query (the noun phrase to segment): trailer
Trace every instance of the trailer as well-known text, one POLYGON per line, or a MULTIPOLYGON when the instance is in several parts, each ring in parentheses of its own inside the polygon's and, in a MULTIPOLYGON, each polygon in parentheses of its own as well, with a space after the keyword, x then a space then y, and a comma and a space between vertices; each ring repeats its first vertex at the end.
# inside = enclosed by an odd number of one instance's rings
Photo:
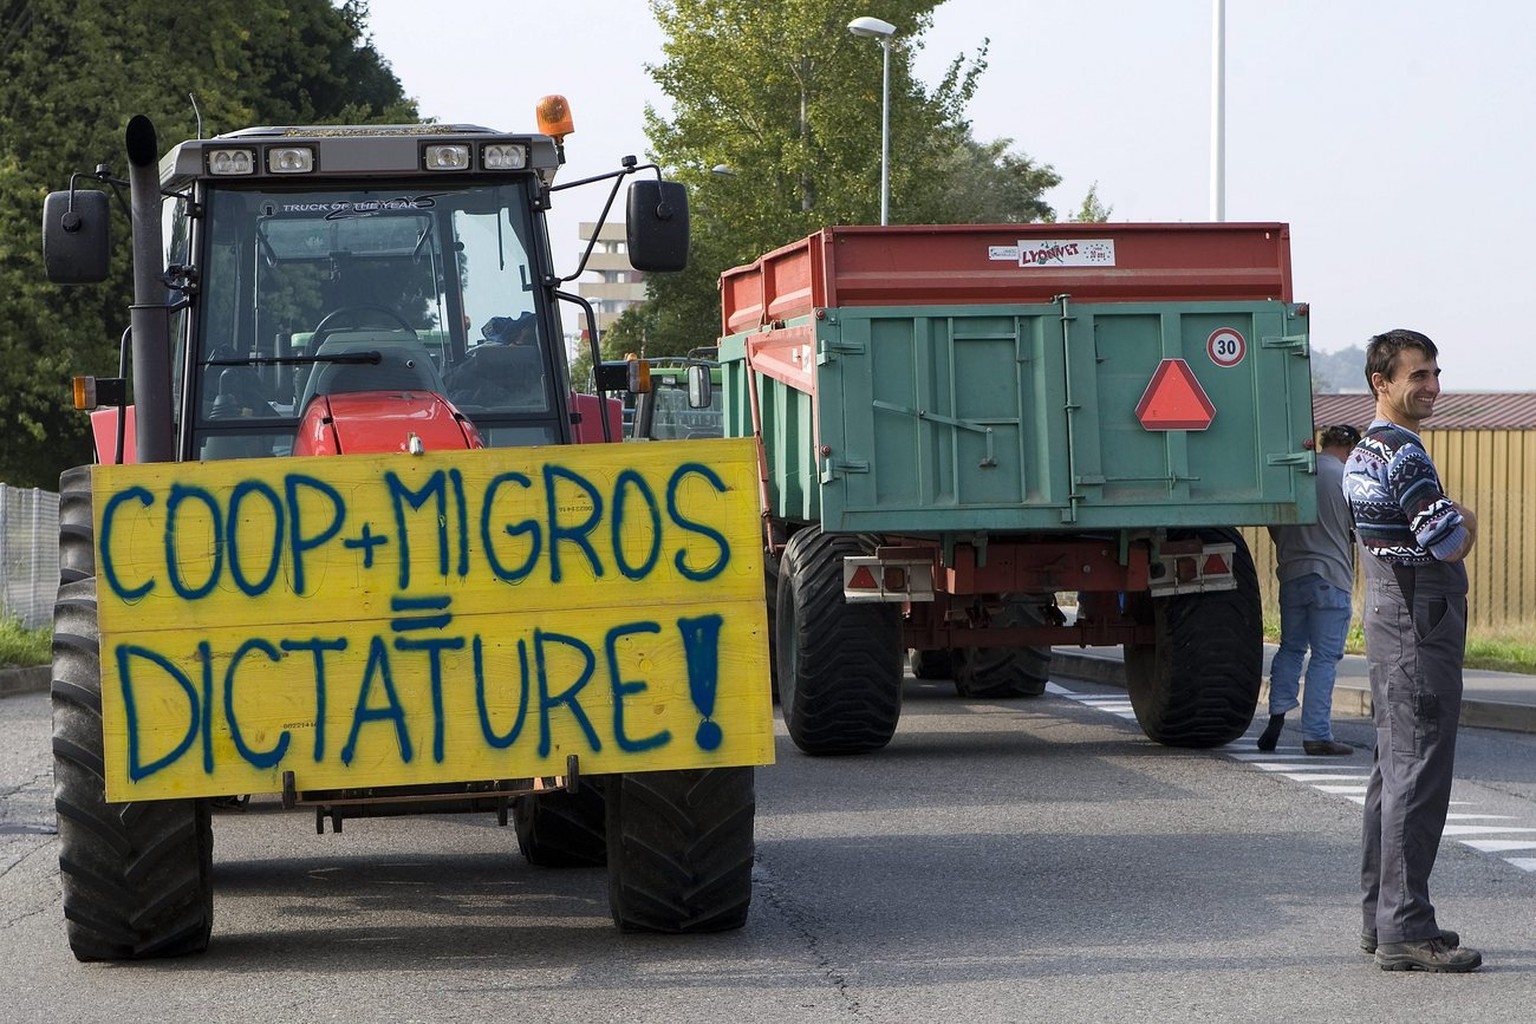
POLYGON ((966 697, 1020 697, 1044 692, 1051 645, 1122 645, 1135 714, 1147 736, 1163 744, 1200 747, 1224 744, 1244 733, 1255 710, 1262 668, 1261 608, 1254 566, 1237 526, 1306 523, 1315 518, 1307 306, 1293 301, 1287 225, 1234 223, 831 227, 723 274, 720 355, 727 436, 758 438, 775 684, 790 736, 808 754, 864 753, 887 745, 899 721, 904 662, 921 678, 950 678, 966 697))

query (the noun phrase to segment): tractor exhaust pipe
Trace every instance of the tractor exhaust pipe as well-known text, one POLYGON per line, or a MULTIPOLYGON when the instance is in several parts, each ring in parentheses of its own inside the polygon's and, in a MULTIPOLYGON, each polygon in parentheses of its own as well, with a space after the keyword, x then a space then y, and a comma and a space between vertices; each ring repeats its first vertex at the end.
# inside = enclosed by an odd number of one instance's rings
POLYGON ((135 409, 137 458, 141 462, 174 461, 176 456, 173 419, 168 288, 163 278, 164 254, 161 225, 161 194, 158 169, 159 156, 156 130, 148 117, 136 114, 126 126, 126 140, 129 170, 134 296, 131 314, 133 391, 135 409))

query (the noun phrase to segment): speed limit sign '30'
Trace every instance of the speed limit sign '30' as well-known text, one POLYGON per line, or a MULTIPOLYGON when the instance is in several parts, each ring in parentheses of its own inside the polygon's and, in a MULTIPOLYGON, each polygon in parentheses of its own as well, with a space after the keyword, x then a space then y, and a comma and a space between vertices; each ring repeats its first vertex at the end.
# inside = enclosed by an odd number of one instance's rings
POLYGON ((1247 344, 1243 334, 1234 328, 1222 327, 1212 332, 1207 339, 1207 352, 1212 362, 1221 367, 1232 367, 1241 363, 1245 357, 1247 344))

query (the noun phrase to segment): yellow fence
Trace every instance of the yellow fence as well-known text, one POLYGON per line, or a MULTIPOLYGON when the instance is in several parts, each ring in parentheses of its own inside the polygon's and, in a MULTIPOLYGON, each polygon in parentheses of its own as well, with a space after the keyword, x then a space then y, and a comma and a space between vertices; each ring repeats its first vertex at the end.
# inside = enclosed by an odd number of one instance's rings
MULTIPOLYGON (((1438 468, 1447 493, 1478 514, 1478 542, 1467 561, 1470 580, 1469 617, 1471 626, 1504 630, 1536 621, 1536 431, 1484 430, 1427 430, 1422 437, 1438 468)), ((1253 553, 1267 613, 1277 609, 1274 548, 1264 528, 1245 528, 1243 532, 1253 553)), ((1358 612, 1360 592, 1357 573, 1356 607, 1358 612)))

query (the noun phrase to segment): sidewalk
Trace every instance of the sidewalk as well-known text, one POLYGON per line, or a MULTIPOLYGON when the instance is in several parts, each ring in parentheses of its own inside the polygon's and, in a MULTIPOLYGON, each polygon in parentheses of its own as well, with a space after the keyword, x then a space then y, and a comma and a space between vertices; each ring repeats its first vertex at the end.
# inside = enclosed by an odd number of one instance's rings
MULTIPOLYGON (((1464 673, 1464 693, 1461 720, 1463 726, 1536 733, 1536 676, 1466 669, 1464 673)), ((1051 665, 1052 674, 1124 687, 1126 683, 1121 647, 1088 648, 1054 647, 1051 665)), ((1365 656, 1347 654, 1338 667, 1333 702, 1334 714, 1369 717, 1373 711, 1365 656)), ((1268 689, 1268 664, 1275 651, 1275 645, 1265 644, 1265 679, 1261 689, 1259 714, 1265 714, 1268 689)))
POLYGON ((26 693, 48 691, 51 680, 51 669, 48 665, 31 668, 10 668, 0 669, 0 698, 26 693))

